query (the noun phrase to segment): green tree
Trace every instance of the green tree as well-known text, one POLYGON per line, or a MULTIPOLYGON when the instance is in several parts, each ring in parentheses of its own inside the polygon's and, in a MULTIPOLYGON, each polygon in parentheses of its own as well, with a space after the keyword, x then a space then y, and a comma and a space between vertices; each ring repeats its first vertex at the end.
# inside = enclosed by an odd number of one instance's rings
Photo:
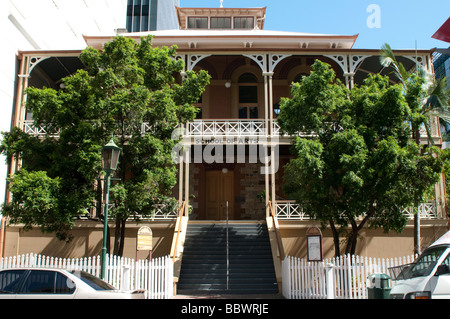
MULTIPOLYGON (((428 143, 430 145, 434 145, 434 141, 429 122, 431 116, 437 116, 444 124, 450 122, 449 90, 446 89, 447 82, 445 77, 440 80, 436 80, 434 75, 427 73, 422 66, 418 65, 412 73, 407 72, 403 64, 397 60, 389 44, 384 44, 381 50, 380 61, 383 66, 387 67, 391 66, 394 70, 394 74, 402 84, 407 103, 411 109, 413 115, 410 120, 414 139, 419 147, 421 142, 420 128, 424 126, 426 130, 428 143)), ((415 202, 413 206, 414 208, 414 249, 416 254, 420 254, 420 221, 418 211, 418 206, 421 202, 415 202)))
MULTIPOLYGON (((150 37, 143 37, 139 42, 122 36, 117 36, 100 51, 93 48, 84 49, 80 56, 85 68, 62 80, 65 85, 63 90, 27 88, 27 110, 33 114, 35 125, 46 126, 46 136, 40 139, 27 135, 17 128, 5 134, 1 150, 8 158, 15 157, 23 161, 22 169, 31 172, 45 172, 43 183, 57 182, 58 186, 50 195, 58 205, 57 212, 61 218, 41 219, 42 210, 29 210, 29 225, 39 225, 42 229, 51 231, 58 226, 62 231, 56 233, 60 239, 69 239, 74 218, 86 208, 92 206, 95 198, 100 201, 102 193, 98 180, 101 169, 101 148, 113 135, 117 145, 122 148, 116 179, 111 188, 111 215, 116 221, 114 247, 114 254, 122 255, 124 245, 125 221, 131 219, 138 220, 151 214, 156 204, 168 204, 173 207, 170 195, 176 181, 176 167, 171 158, 171 149, 178 141, 172 140, 172 131, 181 124, 194 119, 196 114, 195 102, 199 99, 209 81, 209 76, 206 71, 194 72, 188 71, 182 81, 176 79, 184 67, 184 62, 175 58, 176 47, 153 48, 150 37)), ((21 222, 24 215, 16 208, 25 204, 27 199, 17 195, 15 188, 11 188, 13 200, 2 208, 10 216, 14 214, 16 222, 21 222)), ((22 182, 24 188, 34 186, 22 179, 24 174, 16 174, 10 178, 11 186, 22 182)))
POLYGON ((336 256, 341 254, 340 237, 344 237, 346 243, 344 252, 354 254, 356 250, 358 234, 364 227, 380 227, 387 231, 402 231, 407 221, 403 213, 404 208, 421 199, 428 187, 437 181, 442 167, 438 150, 433 149, 433 153, 421 154, 419 147, 411 139, 411 130, 408 122, 414 114, 407 103, 401 85, 389 85, 388 78, 379 75, 369 76, 362 85, 349 90, 336 78, 333 70, 325 63, 316 60, 312 67, 313 71, 299 83, 294 83, 292 89, 292 99, 282 99, 280 114, 278 120, 283 131, 295 135, 303 133, 313 137, 297 137, 295 145, 295 158, 286 165, 284 190, 300 204, 311 217, 321 221, 324 226, 328 224, 332 230, 336 256))

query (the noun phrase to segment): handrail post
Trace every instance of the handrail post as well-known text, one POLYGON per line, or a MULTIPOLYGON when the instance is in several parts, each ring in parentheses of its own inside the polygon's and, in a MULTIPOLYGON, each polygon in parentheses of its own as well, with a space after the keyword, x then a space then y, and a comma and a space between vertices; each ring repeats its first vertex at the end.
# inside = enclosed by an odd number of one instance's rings
POLYGON ((279 258, 281 262, 284 258, 284 252, 282 249, 281 237, 280 239, 279 237, 278 230, 279 228, 278 223, 276 219, 275 213, 274 213, 272 205, 272 201, 267 202, 269 206, 269 210, 272 217, 272 221, 274 229, 276 241, 277 243, 279 254, 279 258))
POLYGON ((185 202, 183 201, 181 206, 179 207, 178 216, 178 220, 177 218, 178 225, 176 222, 176 237, 174 249, 172 257, 173 261, 175 261, 177 254, 177 249, 179 237, 181 230, 182 222, 182 218, 185 213, 184 212, 185 202))

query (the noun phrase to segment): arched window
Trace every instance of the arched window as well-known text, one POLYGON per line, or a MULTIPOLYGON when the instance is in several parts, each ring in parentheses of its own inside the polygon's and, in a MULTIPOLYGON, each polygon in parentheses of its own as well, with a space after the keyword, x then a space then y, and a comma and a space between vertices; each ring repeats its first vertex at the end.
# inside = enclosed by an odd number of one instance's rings
POLYGON ((257 78, 254 74, 250 73, 245 73, 240 76, 238 80, 239 88, 239 118, 245 119, 246 118, 258 118, 258 82, 257 78))

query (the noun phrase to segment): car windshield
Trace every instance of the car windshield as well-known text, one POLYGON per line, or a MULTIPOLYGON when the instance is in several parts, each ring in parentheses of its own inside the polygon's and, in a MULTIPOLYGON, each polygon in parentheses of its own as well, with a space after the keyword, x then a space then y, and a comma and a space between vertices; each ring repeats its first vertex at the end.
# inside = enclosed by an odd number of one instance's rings
POLYGON ((416 277, 427 276, 431 273, 438 260, 447 248, 448 247, 437 247, 429 248, 412 264, 408 268, 404 269, 402 275, 403 279, 407 279, 416 277))
POLYGON ((101 290, 117 290, 116 288, 97 277, 86 272, 82 271, 72 271, 71 273, 78 277, 79 278, 84 282, 94 289, 98 291, 101 290))

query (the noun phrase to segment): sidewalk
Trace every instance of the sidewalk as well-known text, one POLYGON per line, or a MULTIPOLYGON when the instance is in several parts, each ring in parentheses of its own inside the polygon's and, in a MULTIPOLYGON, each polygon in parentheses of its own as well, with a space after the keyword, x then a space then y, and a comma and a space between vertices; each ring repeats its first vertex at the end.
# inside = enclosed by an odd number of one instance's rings
POLYGON ((284 298, 281 294, 253 295, 248 295, 228 294, 207 294, 203 295, 176 295, 171 298, 172 299, 284 299, 284 298))

